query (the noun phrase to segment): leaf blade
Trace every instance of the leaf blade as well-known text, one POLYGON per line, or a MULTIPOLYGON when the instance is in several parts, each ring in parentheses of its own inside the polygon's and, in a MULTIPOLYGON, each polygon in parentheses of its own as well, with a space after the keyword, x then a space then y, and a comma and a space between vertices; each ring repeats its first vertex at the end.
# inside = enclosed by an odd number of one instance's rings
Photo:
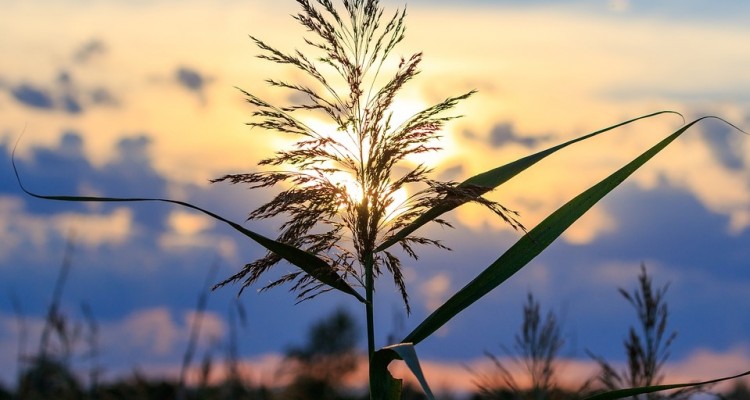
POLYGON ((129 198, 85 196, 45 195, 32 192, 23 185, 15 161, 15 146, 11 158, 12 166, 19 186, 23 192, 32 197, 47 200, 76 202, 159 202, 175 204, 198 211, 226 224, 253 240, 268 250, 273 252, 317 279, 321 282, 333 288, 353 296, 365 304, 365 299, 335 272, 329 266, 326 262, 315 255, 295 247, 269 238, 263 235, 248 229, 233 221, 227 219, 213 212, 183 201, 161 198, 143 198, 135 197, 129 198))
POLYGON ((743 373, 731 376, 699 382, 690 383, 672 384, 659 385, 642 387, 630 388, 622 389, 595 394, 584 399, 585 400, 615 400, 627 397, 667 390, 693 387, 716 383, 739 378, 750 375, 750 371, 748 371, 743 373))

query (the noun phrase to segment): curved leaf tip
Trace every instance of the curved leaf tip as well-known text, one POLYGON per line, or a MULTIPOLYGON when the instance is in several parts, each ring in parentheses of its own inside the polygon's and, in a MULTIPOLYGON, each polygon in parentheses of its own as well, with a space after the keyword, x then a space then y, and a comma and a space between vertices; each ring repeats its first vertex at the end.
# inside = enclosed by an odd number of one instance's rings
POLYGON ((413 343, 402 343, 385 347, 375 352, 370 362, 370 373, 371 399, 395 400, 400 398, 403 381, 395 378, 391 375, 388 369, 389 364, 395 360, 401 360, 405 363, 417 380, 428 399, 433 400, 435 398, 423 374, 413 343))

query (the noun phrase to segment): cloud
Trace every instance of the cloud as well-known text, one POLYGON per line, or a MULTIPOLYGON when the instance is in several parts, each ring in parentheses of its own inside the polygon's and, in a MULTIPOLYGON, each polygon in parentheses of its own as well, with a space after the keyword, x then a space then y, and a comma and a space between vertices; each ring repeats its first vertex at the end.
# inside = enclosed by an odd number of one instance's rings
POLYGON ((214 234, 206 231, 215 226, 215 220, 204 215, 178 210, 172 210, 167 218, 167 222, 169 230, 160 235, 158 241, 159 247, 166 251, 172 251, 181 252, 187 249, 208 249, 219 254, 223 258, 237 263, 239 258, 236 241, 231 237, 226 235, 214 234))
POLYGON ((117 106, 121 104, 118 98, 106 88, 102 87, 98 87, 91 90, 90 95, 90 100, 92 104, 106 106, 117 106))
POLYGON ((15 254, 19 252, 31 255, 44 254, 48 248, 51 236, 57 236, 59 229, 45 218, 28 214, 24 207, 23 201, 18 198, 3 196, 0 200, 0 260, 7 261, 15 254))
POLYGON ((102 326, 102 340, 103 348, 116 349, 120 352, 137 352, 141 354, 151 354, 155 356, 162 356, 170 354, 177 350, 181 337, 181 329, 173 319, 169 310, 165 308, 153 308, 155 309, 139 310, 122 320, 102 326))
POLYGON ((70 114, 78 114, 84 111, 79 102, 75 97, 70 94, 67 94, 62 97, 61 103, 63 104, 61 106, 64 111, 70 114))
POLYGON ((629 10, 631 5, 629 0, 609 0, 609 6, 612 11, 619 12, 625 12, 629 10))
POLYGON ((95 247, 107 244, 119 245, 123 244, 130 239, 135 232, 133 224, 133 214, 131 210, 127 208, 122 207, 114 209, 110 214, 98 214, 64 213, 55 215, 52 219, 52 224, 60 234, 60 236, 64 236, 70 233, 74 241, 89 247, 95 247))
POLYGON ((39 111, 55 111, 70 115, 79 115, 88 110, 89 106, 104 106, 111 107, 121 104, 109 89, 100 85, 87 86, 74 78, 74 72, 66 69, 60 69, 53 81, 45 84, 25 82, 14 85, 10 84, 0 85, 0 89, 8 89, 13 99, 19 104, 39 111))
POLYGON ((664 157, 656 159, 647 172, 641 176, 641 182, 650 187, 665 183, 672 187, 687 191, 711 212, 730 217, 725 229, 732 234, 740 234, 750 226, 750 176, 743 154, 750 148, 750 144, 743 135, 737 132, 725 132, 714 127, 700 137, 688 136, 672 144, 672 154, 679 154, 679 157, 664 157), (732 139, 730 133, 741 136, 736 144, 732 139), (741 165, 745 166, 737 169, 741 165))
MULTIPOLYGON (((152 140, 146 133, 120 138, 115 145, 115 157, 93 173, 94 177, 90 182, 90 186, 104 195, 127 197, 166 197, 168 180, 155 169, 150 151, 152 140)), ((139 223, 155 228, 163 228, 165 223, 166 211, 152 205, 148 207, 139 207, 136 218, 139 223)))
POLYGON ((50 217, 31 214, 25 209, 21 200, 14 197, 0 197, 0 215, 2 219, 0 223, 0 259, 6 259, 12 256, 16 251, 27 252, 45 252, 50 244, 68 236, 76 242, 90 249, 105 245, 122 245, 132 238, 136 230, 133 223, 132 210, 125 208, 117 208, 110 212, 98 214, 71 212, 54 214, 50 217))
POLYGON ((226 334, 228 330, 227 324, 225 320, 217 314, 212 312, 203 312, 189 311, 184 313, 183 318, 183 322, 186 327, 192 327, 199 323, 200 323, 200 333, 199 344, 207 345, 216 340, 223 338, 226 334))
MULTIPOLYGON (((184 312, 178 319, 167 307, 155 307, 135 310, 119 319, 98 321, 98 337, 101 359, 109 365, 108 371, 116 370, 127 371, 145 365, 160 363, 171 363, 173 370, 178 370, 183 353, 188 343, 191 332, 198 316, 194 311, 184 312)), ((203 312, 197 344, 199 351, 203 351, 218 341, 224 340, 227 333, 227 323, 215 312, 203 312)))
POLYGON ((213 226, 216 221, 205 215, 179 210, 174 210, 170 212, 168 219, 168 224, 174 232, 180 235, 195 235, 213 226))
MULTIPOLYGON (((95 292, 102 296, 118 293, 124 303, 161 301, 173 305, 191 298, 191 294, 175 298, 174 294, 189 291, 189 282, 202 280, 204 267, 214 258, 233 267, 232 272, 245 261, 261 255, 262 246, 239 246, 242 236, 204 216, 178 207, 155 203, 145 204, 63 202, 33 199, 20 192, 12 168, 0 169, 0 262, 0 277, 15 286, 33 285, 34 293, 43 291, 34 275, 24 275, 22 265, 50 266, 58 264, 59 248, 68 237, 81 249, 75 261, 85 273, 80 279, 95 284, 95 292), (155 282, 172 282, 174 286, 167 290, 162 287, 127 292, 118 282, 140 281, 145 275, 155 282), (177 274, 167 265, 181 270, 177 274), (98 278, 110 283, 95 282, 98 278)), ((32 146, 16 159, 23 183, 31 190, 42 194, 141 197, 170 197, 168 193, 179 193, 178 198, 230 216, 244 215, 249 206, 246 198, 235 196, 244 192, 244 188, 185 186, 168 180, 154 168, 150 148, 152 142, 145 136, 124 137, 115 142, 113 156, 99 165, 88 161, 88 144, 77 132, 67 132, 52 146, 32 146)), ((9 143, 0 143, 0 164, 10 165, 9 143)), ((119 303, 104 306, 102 312, 109 313, 122 307, 119 303)), ((51 275, 50 269, 40 267, 38 274, 51 275)), ((234 294, 234 289, 228 288, 228 295, 234 294)))
POLYGON ((205 91, 206 85, 211 81, 205 75, 195 69, 189 67, 181 66, 175 72, 175 78, 178 84, 189 91, 194 93, 199 96, 201 102, 205 102, 205 91))
POLYGON ((104 42, 98 39, 92 39, 82 44, 79 48, 78 47, 75 51, 73 55, 73 59, 76 63, 81 64, 85 64, 89 62, 93 59, 106 53, 107 51, 107 47, 104 42))
MULTIPOLYGON (((549 136, 538 137, 520 134, 517 131, 513 122, 498 122, 490 130, 488 139, 488 144, 493 148, 500 148, 512 144, 517 144, 527 148, 532 148, 536 146, 541 142, 548 140, 549 136)), ((472 131, 464 131, 464 137, 469 139, 476 140, 480 136, 472 131)))
POLYGON ((117 157, 112 163, 112 168, 126 167, 135 168, 139 170, 134 172, 141 172, 152 171, 151 158, 148 152, 148 148, 153 140, 146 134, 140 134, 130 137, 123 137, 116 143, 117 153, 117 157))
POLYGON ((425 306, 428 311, 433 311, 439 307, 445 300, 449 292, 451 285, 451 281, 449 275, 445 273, 438 273, 419 285, 418 290, 423 299, 425 306))
POLYGON ((617 228, 615 217, 611 216, 606 209, 599 207, 594 207, 588 211, 578 220, 564 232, 562 238, 569 243, 577 245, 582 245, 590 243, 595 240, 603 234, 614 232, 617 228))
MULTIPOLYGON (((17 160, 18 171, 26 186, 33 191, 53 195, 138 196, 164 197, 167 191, 167 180, 154 170, 148 148, 151 140, 144 136, 126 137, 117 141, 114 159, 98 167, 88 161, 82 136, 76 132, 65 132, 54 147, 48 148, 38 146, 31 149, 28 156, 17 160)), ((10 243, 33 244, 36 249, 45 246, 50 240, 75 232, 78 241, 89 247, 97 247, 105 244, 121 246, 133 240, 143 240, 133 236, 136 231, 147 237, 153 235, 163 228, 168 214, 165 209, 155 206, 133 207, 123 204, 44 201, 33 201, 23 202, 12 200, 12 196, 18 196, 20 191, 11 169, 5 169, 0 175, 0 193, 5 193, 7 198, 1 210, 6 218, 2 225, 4 236, 10 243)), ((0 161, 10 166, 9 150, 6 143, 0 156, 0 161)))
MULTIPOLYGON (((671 361, 666 367, 671 380, 684 382, 699 379, 708 379, 737 374, 748 370, 748 365, 750 365, 750 353, 747 344, 740 344, 724 351, 719 351, 703 348, 699 348, 692 351, 688 357, 681 361, 671 361)), ((720 390, 728 389, 732 382, 722 383, 720 388, 714 388, 720 390)))
MULTIPOLYGON (((31 148, 27 157, 16 159, 19 173, 24 182, 32 188, 38 188, 45 193, 64 194, 74 195, 78 194, 79 184, 94 181, 97 173, 96 169, 87 159, 81 134, 76 131, 63 131, 55 146, 50 148, 39 146, 31 148)), ((31 202, 28 207, 33 211, 45 214, 50 214, 58 211, 74 209, 83 209, 83 205, 72 203, 40 202, 31 202)), ((0 182, 0 192, 18 194, 20 190, 11 169, 5 169, 3 173, 3 178, 0 182)), ((6 143, 0 156, 0 160, 6 165, 10 165, 10 144, 6 143)))
POLYGON ((722 165, 731 170, 739 170, 746 169, 746 164, 745 155, 742 142, 746 140, 744 136, 739 134, 735 129, 723 123, 716 121, 707 121, 701 128, 701 136, 715 158, 722 165))
POLYGON ((445 181, 458 181, 464 174, 464 169, 463 165, 459 164, 448 168, 439 172, 439 179, 445 181))
POLYGON ((206 84, 206 78, 197 71, 193 69, 186 67, 179 67, 176 71, 175 75, 178 82, 184 87, 189 90, 197 92, 201 92, 206 84))
POLYGON ((490 132, 490 146, 497 148, 512 143, 518 143, 528 148, 532 148, 541 141, 545 140, 545 138, 528 137, 517 133, 513 124, 509 122, 503 122, 495 125, 490 132))
POLYGON ((11 93, 18 102, 24 105, 34 108, 48 110, 54 109, 55 103, 52 97, 47 90, 37 87, 27 83, 24 83, 11 89, 11 93))

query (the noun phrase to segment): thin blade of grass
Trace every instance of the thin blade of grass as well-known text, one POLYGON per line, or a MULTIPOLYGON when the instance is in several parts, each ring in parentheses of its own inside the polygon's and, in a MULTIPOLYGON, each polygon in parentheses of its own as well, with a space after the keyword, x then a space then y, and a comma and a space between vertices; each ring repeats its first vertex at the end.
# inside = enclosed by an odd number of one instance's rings
POLYGON ((676 384, 671 384, 651 386, 632 388, 623 389, 600 393, 594 395, 586 398, 583 400, 614 400, 644 394, 673 389, 679 389, 699 386, 717 383, 725 381, 739 378, 750 375, 750 371, 748 371, 737 375, 715 379, 707 381, 699 382, 676 384))
MULTIPOLYGON (((674 114, 683 117, 681 113, 666 110, 645 115, 622 122, 582 136, 504 165, 471 177, 458 185, 465 186, 473 185, 487 189, 482 194, 492 190, 548 156, 566 147, 622 126, 641 120, 664 114, 674 114)), ((412 233, 425 224, 445 213, 454 209, 463 204, 454 202, 450 204, 438 205, 428 210, 388 239, 376 249, 376 252, 383 251, 412 233)))
POLYGON ((365 304, 365 299, 335 272, 330 267, 326 262, 313 254, 290 245, 276 241, 246 228, 213 212, 183 201, 160 198, 131 198, 109 197, 52 195, 43 195, 31 192, 23 185, 15 163, 15 146, 11 156, 12 166, 19 185, 22 191, 28 195, 36 198, 50 200, 76 202, 161 202, 174 204, 193 209, 209 216, 228 225, 294 265, 298 267, 321 282, 333 288, 353 296, 365 304))
POLYGON ((689 123, 655 145, 626 165, 559 208, 525 235, 474 279, 461 289, 430 315, 402 341, 417 344, 436 331, 456 315, 498 286, 526 265, 546 248, 580 217, 606 195, 693 125, 706 118, 715 118, 732 125, 719 117, 703 117, 689 123))

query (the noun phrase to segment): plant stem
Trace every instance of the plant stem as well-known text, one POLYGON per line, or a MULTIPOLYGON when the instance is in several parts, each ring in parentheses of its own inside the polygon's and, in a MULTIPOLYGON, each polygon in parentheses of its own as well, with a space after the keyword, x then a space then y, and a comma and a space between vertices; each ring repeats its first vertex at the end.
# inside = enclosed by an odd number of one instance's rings
POLYGON ((365 255, 365 273, 366 311, 368 346, 368 360, 371 360, 375 352, 374 333, 373 306, 374 280, 374 261, 372 252, 368 251, 365 255))

